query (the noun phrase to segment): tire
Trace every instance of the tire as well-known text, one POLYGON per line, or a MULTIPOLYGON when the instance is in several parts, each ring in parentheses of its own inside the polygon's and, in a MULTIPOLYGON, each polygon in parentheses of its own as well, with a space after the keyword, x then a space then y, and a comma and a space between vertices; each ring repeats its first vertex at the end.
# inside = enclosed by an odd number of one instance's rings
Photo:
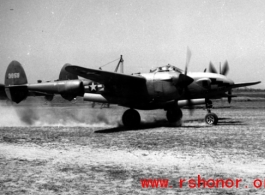
POLYGON ((135 128, 139 127, 141 119, 140 115, 137 110, 131 109, 130 109, 125 111, 122 117, 122 121, 125 127, 128 128, 135 128))
POLYGON ((168 110, 166 115, 167 117, 168 122, 172 123, 175 122, 179 121, 182 117, 183 115, 181 109, 177 108, 179 109, 170 109, 168 110))
POLYGON ((205 117, 205 122, 210 125, 217 125, 218 121, 218 118, 216 114, 212 113, 208 113, 205 117))

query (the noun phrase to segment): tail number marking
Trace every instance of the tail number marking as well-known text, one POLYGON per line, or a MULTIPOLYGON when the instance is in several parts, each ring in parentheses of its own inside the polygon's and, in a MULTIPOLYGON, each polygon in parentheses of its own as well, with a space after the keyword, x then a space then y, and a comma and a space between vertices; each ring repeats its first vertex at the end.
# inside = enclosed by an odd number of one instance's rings
POLYGON ((9 73, 8 75, 8 79, 15 79, 20 77, 20 73, 9 73))

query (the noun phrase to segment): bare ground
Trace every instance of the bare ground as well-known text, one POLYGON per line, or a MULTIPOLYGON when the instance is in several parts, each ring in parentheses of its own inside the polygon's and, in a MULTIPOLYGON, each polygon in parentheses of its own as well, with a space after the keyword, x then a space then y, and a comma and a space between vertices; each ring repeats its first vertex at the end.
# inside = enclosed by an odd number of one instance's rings
POLYGON ((265 101, 235 102, 232 106, 219 102, 217 108, 213 110, 221 119, 217 126, 209 126, 204 123, 205 110, 196 109, 191 117, 188 110, 183 110, 184 114, 182 125, 173 126, 166 123, 164 111, 141 111, 143 122, 139 130, 125 130, 120 124, 119 120, 124 109, 113 107, 108 109, 90 108, 77 106, 67 107, 56 107, 50 108, 50 106, 9 108, 2 106, 0 124, 0 171, 0 194, 151 194, 265 194, 265 188, 265 132, 265 101), (179 184, 179 179, 197 178, 198 174, 204 178, 242 179, 239 188, 198 188, 192 189, 186 184, 180 189, 179 184), (140 182, 141 178, 169 178, 171 188, 161 189, 143 189, 140 182), (253 181, 259 177, 263 183, 260 189, 253 187, 253 181))

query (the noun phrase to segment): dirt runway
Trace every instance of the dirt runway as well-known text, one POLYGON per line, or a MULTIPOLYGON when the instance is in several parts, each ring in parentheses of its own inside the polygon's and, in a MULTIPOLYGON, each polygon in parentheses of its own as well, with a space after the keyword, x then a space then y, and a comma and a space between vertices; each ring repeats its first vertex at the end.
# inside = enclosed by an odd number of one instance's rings
POLYGON ((0 194, 111 194, 264 194, 265 190, 265 132, 265 101, 254 101, 252 102, 234 102, 231 106, 221 103, 212 111, 219 115, 220 121, 217 126, 209 126, 204 123, 205 110, 196 109, 191 117, 188 110, 183 110, 184 117, 181 125, 173 127, 167 124, 164 111, 141 111, 143 122, 140 128, 136 130, 125 130, 119 120, 124 109, 117 107, 112 107, 107 109, 93 108, 80 106, 62 107, 57 106, 51 107, 47 106, 27 107, 23 106, 10 109, 2 106, 0 134, 0 194), (192 189, 186 181, 180 188, 180 179, 198 178, 198 175, 206 180, 211 179, 221 179, 242 180, 238 188, 234 187, 230 188, 225 187, 213 188, 198 186, 192 189), (169 179, 169 188, 143 188, 140 179, 157 179, 159 178, 169 179), (252 184, 258 179, 262 180, 262 185, 259 189, 252 184))

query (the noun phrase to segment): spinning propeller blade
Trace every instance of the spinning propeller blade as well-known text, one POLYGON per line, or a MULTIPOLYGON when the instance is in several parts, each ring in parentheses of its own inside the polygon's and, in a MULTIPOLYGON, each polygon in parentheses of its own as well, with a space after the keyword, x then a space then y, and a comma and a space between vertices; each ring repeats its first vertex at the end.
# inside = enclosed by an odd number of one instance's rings
POLYGON ((186 76, 187 74, 187 70, 190 62, 191 56, 191 52, 189 48, 190 47, 187 47, 187 51, 186 60, 185 73, 186 76))
MULTIPOLYGON (((219 67, 220 71, 219 69, 219 74, 223 75, 227 75, 227 74, 229 70, 229 66, 227 61, 226 60, 224 64, 221 68, 221 63, 219 67)), ((218 73, 213 64, 212 63, 211 61, 209 64, 209 72, 213 73, 218 74, 218 73)))
MULTIPOLYGON (((184 79, 186 80, 185 83, 187 84, 184 88, 184 93, 187 97, 188 103, 188 107, 190 111, 191 116, 192 115, 194 108, 193 103, 192 105, 190 90, 189 92, 188 85, 191 84, 193 81, 193 79, 189 77, 190 78, 188 82, 188 79, 184 79)), ((188 46, 187 51, 186 61, 185 72, 185 76, 188 77, 187 75, 189 63, 190 63, 191 56, 191 52, 188 46)))
POLYGON ((227 74, 229 70, 229 66, 227 61, 225 61, 225 62, 220 73, 220 74, 224 75, 228 75, 227 74))
POLYGON ((218 74, 217 73, 217 72, 213 64, 212 63, 211 61, 209 64, 209 72, 214 73, 218 74))
POLYGON ((194 81, 194 79, 184 74, 180 74, 178 78, 174 78, 172 79, 177 79, 177 82, 176 83, 179 87, 184 88, 185 88, 189 85, 194 81))
MULTIPOLYGON (((171 78, 174 86, 175 86, 182 95, 184 94, 185 97, 187 97, 188 105, 189 110, 190 108, 190 112, 192 115, 193 105, 191 99, 191 95, 189 90, 188 87, 194 80, 194 79, 187 75, 189 63, 190 63, 191 56, 191 52, 189 48, 187 48, 186 62, 185 66, 185 70, 184 74, 180 74, 176 77, 174 76, 171 78)), ((179 99, 176 99, 176 103, 178 100, 179 99)))
POLYGON ((194 80, 194 79, 188 76, 187 73, 188 67, 191 57, 191 52, 189 48, 187 48, 186 64, 185 69, 185 73, 183 74, 179 74, 179 76, 177 77, 172 77, 173 85, 174 83, 175 87, 179 87, 183 89, 187 88, 187 86, 191 84, 194 80))

